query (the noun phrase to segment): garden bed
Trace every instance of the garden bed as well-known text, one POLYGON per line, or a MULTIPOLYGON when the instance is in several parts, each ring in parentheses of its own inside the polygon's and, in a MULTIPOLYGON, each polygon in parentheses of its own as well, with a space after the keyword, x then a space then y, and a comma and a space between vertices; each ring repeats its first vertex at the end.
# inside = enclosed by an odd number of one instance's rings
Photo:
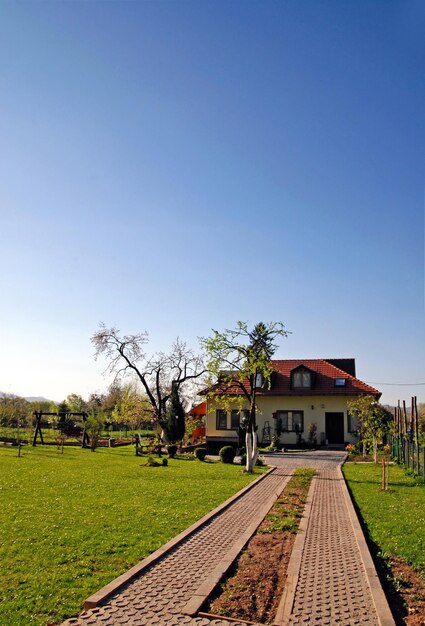
POLYGON ((287 568, 298 528, 299 522, 302 515, 311 481, 314 474, 313 470, 300 468, 295 471, 287 486, 259 527, 217 591, 212 597, 205 608, 206 614, 236 618, 253 622, 272 623, 274 619, 285 585, 287 568))
POLYGON ((392 557, 378 567, 386 594, 397 624, 404 624, 407 626, 424 626, 425 622, 425 579, 419 576, 414 569, 401 559, 392 557))

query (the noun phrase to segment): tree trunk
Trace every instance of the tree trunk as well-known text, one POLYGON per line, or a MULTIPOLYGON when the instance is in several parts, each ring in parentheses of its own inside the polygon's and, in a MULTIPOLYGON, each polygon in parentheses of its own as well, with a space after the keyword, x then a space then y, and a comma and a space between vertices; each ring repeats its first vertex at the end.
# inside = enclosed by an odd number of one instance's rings
POLYGON ((251 432, 247 431, 246 436, 246 472, 253 473, 256 461, 258 456, 258 452, 257 437, 256 432, 251 432))
POLYGON ((252 449, 253 469, 255 465, 258 457, 258 442, 257 433, 253 431, 252 435, 253 441, 252 449))
POLYGON ((253 471, 253 466, 251 461, 252 457, 252 433, 247 430, 245 439, 246 441, 246 471, 250 473, 254 472, 253 471))
POLYGON ((373 444, 374 462, 376 463, 378 462, 377 455, 377 450, 378 446, 377 439, 376 437, 373 437, 373 444))

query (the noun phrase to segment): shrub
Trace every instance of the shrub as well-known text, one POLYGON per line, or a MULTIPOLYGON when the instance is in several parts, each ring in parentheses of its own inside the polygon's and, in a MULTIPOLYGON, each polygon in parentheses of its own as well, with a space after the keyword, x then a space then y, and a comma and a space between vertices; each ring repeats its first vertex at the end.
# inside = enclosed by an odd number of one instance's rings
POLYGON ((198 460, 203 461, 205 461, 206 456, 207 452, 206 448, 198 448, 196 449, 195 450, 195 456, 198 460))
POLYGON ((162 461, 162 466, 168 466, 168 460, 167 458, 163 458, 162 461))
MULTIPOLYGON (((246 464, 246 454, 242 454, 240 457, 240 462, 241 466, 245 466, 246 464)), ((260 458, 257 458, 255 466, 263 466, 265 465, 264 461, 260 458)))
POLYGON ((317 446, 317 424, 312 422, 309 426, 308 431, 308 441, 310 446, 317 446))
POLYGON ((274 435, 271 440, 271 441, 270 445, 265 449, 268 451, 277 451, 280 449, 280 445, 279 438, 275 435, 274 435))
POLYGON ((225 446, 219 450, 219 455, 222 463, 232 464, 234 460, 235 455, 235 451, 233 447, 231 446, 225 446))
POLYGON ((177 445, 173 444, 167 446, 168 457, 174 459, 177 453, 178 447, 177 449, 177 445))
POLYGON ((147 459, 146 463, 143 465, 150 467, 159 467, 160 465, 152 456, 148 456, 147 459))
POLYGON ((350 443, 348 443, 345 448, 345 449, 351 457, 352 456, 353 456, 361 454, 361 452, 360 448, 358 444, 350 443))

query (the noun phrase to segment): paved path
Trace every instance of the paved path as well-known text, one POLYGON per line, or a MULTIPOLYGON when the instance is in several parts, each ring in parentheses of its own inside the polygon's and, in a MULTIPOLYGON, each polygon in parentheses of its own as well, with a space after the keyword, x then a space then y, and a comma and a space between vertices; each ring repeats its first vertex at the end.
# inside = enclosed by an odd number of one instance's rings
MULTIPOLYGON (((282 622, 292 625, 323 626, 338 624, 349 626, 364 626, 393 625, 394 623, 378 579, 339 466, 345 456, 340 453, 322 451, 317 453, 293 454, 292 463, 298 466, 314 467, 318 472, 304 538, 298 534, 297 541, 302 542, 302 555, 298 564, 297 579, 293 595, 287 603, 287 619, 282 622)), ((267 460, 277 466, 283 466, 287 464, 286 454, 267 460)))
POLYGON ((365 566, 347 509, 339 467, 345 456, 343 453, 318 451, 314 453, 273 455, 266 460, 278 468, 264 478, 231 505, 213 517, 156 561, 138 576, 107 599, 104 604, 65 622, 64 626, 93 624, 100 625, 128 624, 135 626, 248 626, 245 622, 186 615, 189 605, 213 579, 217 563, 229 557, 241 543, 241 535, 251 532, 253 520, 263 508, 262 515, 271 502, 284 487, 294 467, 314 467, 318 473, 304 545, 304 550, 294 595, 286 600, 286 612, 290 606, 287 624, 363 626, 390 626, 390 621, 379 621, 370 587, 367 581, 365 566))

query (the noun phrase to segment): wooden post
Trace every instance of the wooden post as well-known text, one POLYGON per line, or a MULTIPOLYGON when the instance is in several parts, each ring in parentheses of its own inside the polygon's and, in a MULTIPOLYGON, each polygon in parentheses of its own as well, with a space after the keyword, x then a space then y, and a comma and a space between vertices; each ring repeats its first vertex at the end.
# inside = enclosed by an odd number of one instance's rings
POLYGON ((385 466, 385 462, 384 458, 382 458, 381 465, 381 490, 384 490, 385 486, 384 485, 384 478, 385 466))
POLYGON ((388 459, 387 460, 386 464, 386 468, 385 483, 385 491, 388 491, 388 487, 390 468, 390 463, 388 459))
POLYGON ((406 436, 408 436, 409 435, 408 422, 406 406, 406 403, 403 399, 403 409, 404 423, 406 436))
POLYGON ((389 465, 387 457, 383 457, 382 460, 381 481, 381 490, 386 491, 388 490, 388 471, 389 465))
POLYGON ((420 474, 420 455, 419 434, 418 413, 417 402, 417 398, 415 395, 413 399, 414 401, 414 435, 416 448, 417 464, 417 473, 420 474))
POLYGON ((42 411, 34 411, 33 415, 35 416, 36 420, 36 425, 33 438, 32 446, 36 446, 37 436, 39 432, 40 435, 40 440, 43 445, 44 443, 41 427, 41 420, 43 413, 42 411))
POLYGON ((416 396, 413 398, 414 402, 414 434, 417 445, 419 442, 419 432, 418 413, 417 402, 417 398, 416 396))
POLYGON ((404 425, 402 417, 401 407, 400 404, 400 400, 398 400, 397 411, 398 415, 399 427, 400 436, 399 441, 400 450, 399 455, 399 462, 403 463, 404 461, 404 425))

